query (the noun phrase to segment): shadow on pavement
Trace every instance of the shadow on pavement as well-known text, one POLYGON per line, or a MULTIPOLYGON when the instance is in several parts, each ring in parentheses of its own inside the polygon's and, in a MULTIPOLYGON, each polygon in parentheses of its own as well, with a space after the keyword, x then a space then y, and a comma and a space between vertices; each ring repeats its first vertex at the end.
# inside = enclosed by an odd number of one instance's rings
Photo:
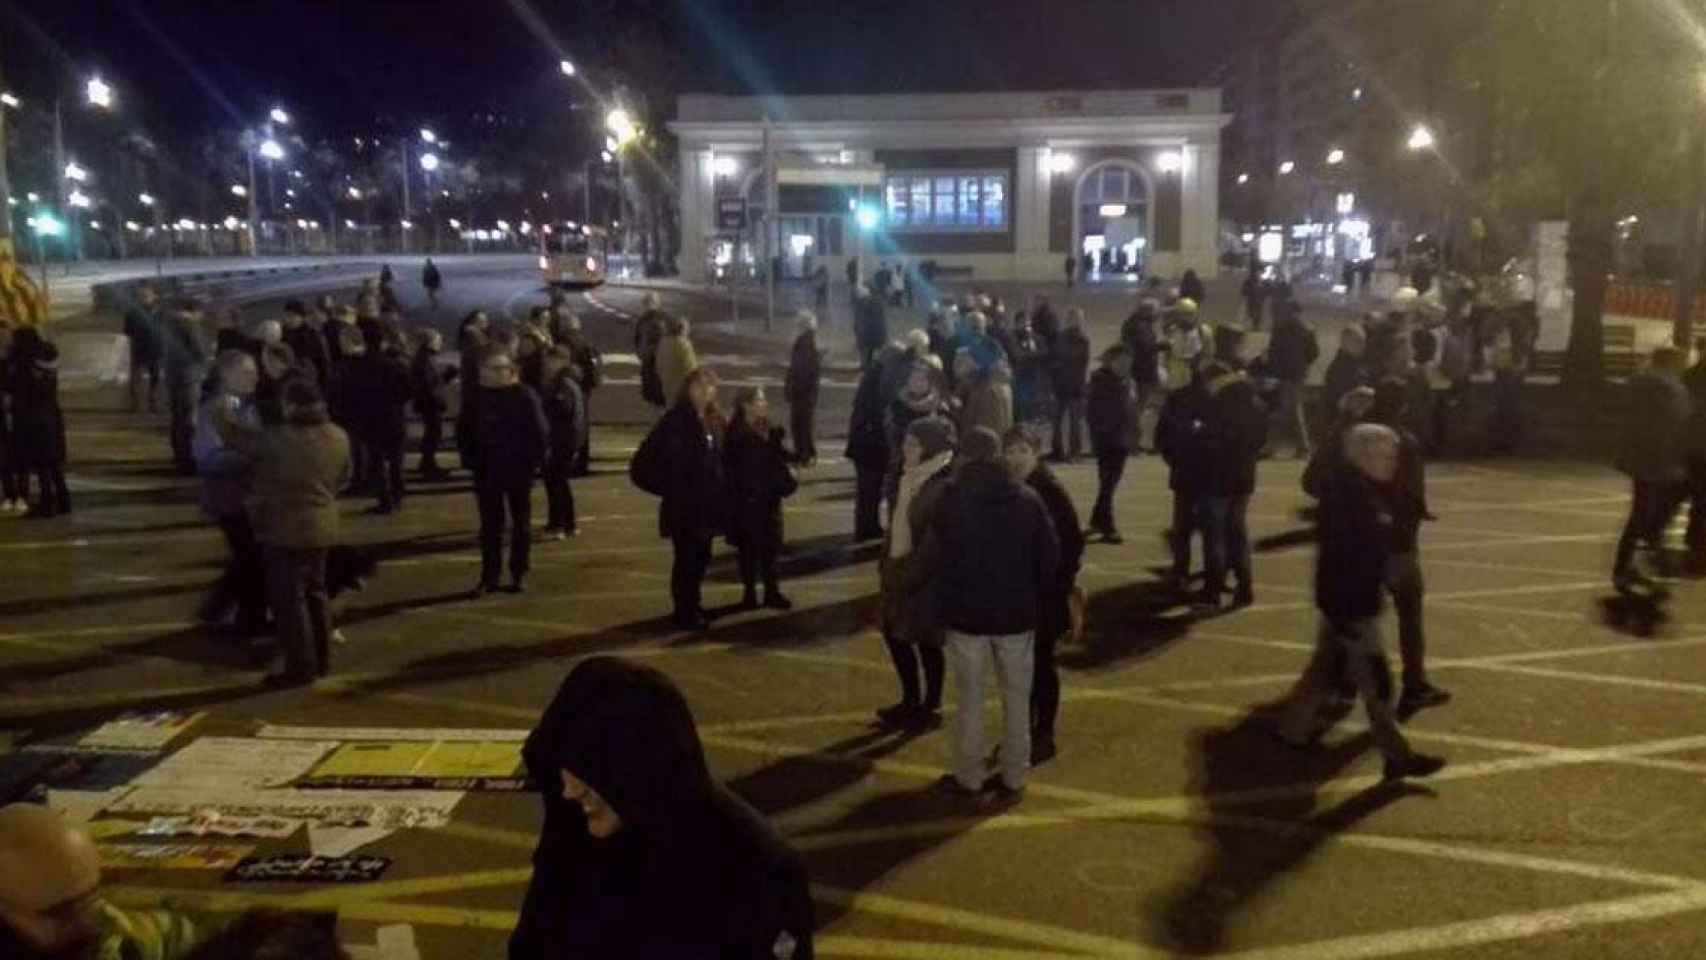
POLYGON ((1177 594, 1160 583, 1151 581, 1128 584, 1095 593, 1088 598, 1086 613, 1086 639, 1082 647, 1061 652, 1056 659, 1059 666, 1079 670, 1093 670, 1156 656, 1185 636, 1200 617, 1181 604, 1177 594))
POLYGON ((0 617, 10 617, 77 609, 202 592, 209 588, 207 583, 189 583, 142 586, 98 593, 0 601, 0 617))
POLYGON ((1226 949, 1227 931, 1237 911, 1260 898, 1269 887, 1302 867, 1319 846, 1405 796, 1433 796, 1427 788, 1402 783, 1380 784, 1319 810, 1315 788, 1335 777, 1372 744, 1368 733, 1316 750, 1298 751, 1278 745, 1266 706, 1253 709, 1232 726, 1200 729, 1193 744, 1197 766, 1190 792, 1201 799, 1194 817, 1207 850, 1193 877, 1161 895, 1150 920, 1154 934, 1146 940, 1185 955, 1212 955, 1226 949), (1262 801, 1237 795, 1251 790, 1304 788, 1262 801))
MULTIPOLYGON (((733 623, 723 620, 714 621, 711 629, 701 633, 685 634, 671 641, 670 646, 683 646, 719 642, 752 647, 777 647, 804 648, 819 643, 836 643, 846 637, 854 635, 877 622, 880 599, 875 593, 823 605, 799 608, 777 615, 767 616, 757 613, 733 623)), ((718 617, 733 616, 737 611, 729 607, 711 612, 718 617)))

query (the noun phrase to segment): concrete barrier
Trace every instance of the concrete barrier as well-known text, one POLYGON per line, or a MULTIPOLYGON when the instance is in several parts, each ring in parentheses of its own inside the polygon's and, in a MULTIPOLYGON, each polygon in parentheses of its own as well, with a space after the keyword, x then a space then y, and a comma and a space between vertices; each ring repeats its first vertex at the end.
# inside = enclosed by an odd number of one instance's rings
POLYGON ((172 274, 161 277, 138 277, 91 285, 94 309, 122 310, 134 300, 136 288, 145 283, 151 283, 166 297, 186 295, 223 282, 268 277, 284 277, 323 274, 366 273, 377 274, 383 265, 377 261, 327 261, 296 265, 172 274))

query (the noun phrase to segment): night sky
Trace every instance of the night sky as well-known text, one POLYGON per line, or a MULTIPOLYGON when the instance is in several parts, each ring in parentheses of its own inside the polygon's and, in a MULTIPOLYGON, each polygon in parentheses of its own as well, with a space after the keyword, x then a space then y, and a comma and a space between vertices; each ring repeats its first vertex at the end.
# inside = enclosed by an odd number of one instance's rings
POLYGON ((328 132, 357 130, 375 121, 432 122, 493 108, 523 115, 560 108, 566 87, 555 66, 561 54, 594 68, 620 69, 669 109, 672 92, 907 92, 1186 85, 1203 82, 1227 52, 1242 9, 1270 0, 705 0, 294 0, 108 0, 0 0, 0 67, 9 86, 39 101, 50 97, 56 79, 74 90, 76 77, 97 68, 112 82, 132 116, 170 137, 250 122, 277 101, 328 132))

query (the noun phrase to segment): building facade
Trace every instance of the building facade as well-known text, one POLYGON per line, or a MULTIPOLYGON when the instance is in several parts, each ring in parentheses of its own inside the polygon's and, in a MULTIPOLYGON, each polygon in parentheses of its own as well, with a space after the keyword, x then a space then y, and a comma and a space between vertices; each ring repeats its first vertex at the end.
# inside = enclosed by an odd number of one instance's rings
POLYGON ((1217 271, 1221 129, 1227 124, 1218 89, 768 98, 683 95, 672 128, 680 143, 681 275, 698 281, 771 253, 783 276, 802 276, 823 265, 836 275, 852 260, 933 264, 939 272, 992 280, 1057 280, 1067 257, 1088 258, 1100 274, 1141 267, 1148 273, 1173 277, 1189 267, 1208 277, 1217 271), (767 154, 777 172, 774 185, 765 177, 767 154))

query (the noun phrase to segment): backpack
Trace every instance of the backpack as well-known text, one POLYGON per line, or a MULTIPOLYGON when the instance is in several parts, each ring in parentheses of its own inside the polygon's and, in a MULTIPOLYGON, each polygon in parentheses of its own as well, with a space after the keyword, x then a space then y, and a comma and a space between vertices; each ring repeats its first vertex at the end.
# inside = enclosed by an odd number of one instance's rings
POLYGON ((667 415, 653 426, 636 451, 630 462, 629 471, 631 482, 642 491, 655 496, 663 497, 668 489, 668 465, 664 462, 665 458, 663 447, 666 442, 664 429, 669 422, 667 415))

